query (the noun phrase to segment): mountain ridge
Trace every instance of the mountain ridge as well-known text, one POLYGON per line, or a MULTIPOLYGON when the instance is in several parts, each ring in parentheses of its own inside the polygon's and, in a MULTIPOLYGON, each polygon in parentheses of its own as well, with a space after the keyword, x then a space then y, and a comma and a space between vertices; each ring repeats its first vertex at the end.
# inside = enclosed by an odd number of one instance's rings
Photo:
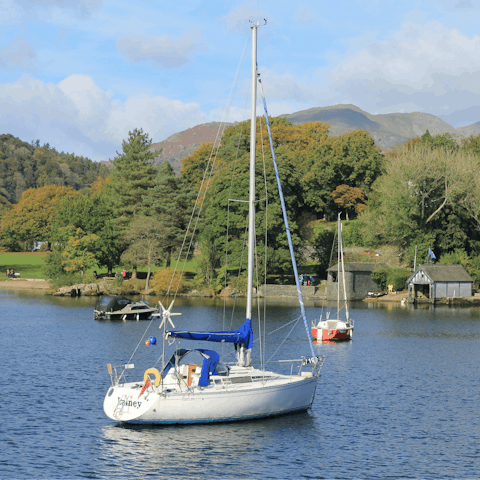
MULTIPOLYGON (((337 136, 356 130, 366 130, 371 136, 374 141, 384 152, 397 145, 424 134, 426 130, 435 135, 447 133, 461 137, 480 134, 480 121, 472 124, 456 128, 439 118, 431 114, 421 112, 380 114, 371 114, 352 104, 340 104, 326 107, 314 107, 289 114, 278 115, 296 124, 317 121, 321 121, 330 125, 329 136, 337 136)), ((152 144, 150 150, 154 152, 161 151, 154 160, 154 164, 158 165, 168 160, 176 172, 180 171, 182 159, 194 152, 201 143, 218 141, 221 124, 219 121, 199 125, 177 133, 160 142, 152 144)))

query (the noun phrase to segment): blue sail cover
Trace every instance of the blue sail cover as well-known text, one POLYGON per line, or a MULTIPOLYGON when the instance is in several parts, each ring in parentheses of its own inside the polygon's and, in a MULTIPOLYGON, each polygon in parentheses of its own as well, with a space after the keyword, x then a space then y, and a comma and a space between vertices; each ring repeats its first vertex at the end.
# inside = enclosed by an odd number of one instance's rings
POLYGON ((247 349, 251 349, 253 345, 253 332, 251 326, 251 320, 247 319, 237 330, 231 331, 178 331, 174 330, 166 332, 168 335, 173 337, 194 340, 199 340, 215 342, 223 342, 239 344, 245 344, 247 349))
POLYGON ((200 350, 196 350, 202 353, 203 359, 200 376, 198 384, 200 386, 207 386, 209 383, 209 376, 216 373, 216 367, 219 361, 219 355, 217 352, 210 350, 200 350))
POLYGON ((176 363, 183 359, 186 355, 193 352, 197 352, 201 354, 203 358, 200 376, 198 386, 208 386, 210 375, 217 373, 216 370, 219 360, 219 354, 213 350, 199 349, 194 350, 178 349, 172 356, 171 358, 164 368, 162 375, 164 379, 172 367, 174 367, 176 363))

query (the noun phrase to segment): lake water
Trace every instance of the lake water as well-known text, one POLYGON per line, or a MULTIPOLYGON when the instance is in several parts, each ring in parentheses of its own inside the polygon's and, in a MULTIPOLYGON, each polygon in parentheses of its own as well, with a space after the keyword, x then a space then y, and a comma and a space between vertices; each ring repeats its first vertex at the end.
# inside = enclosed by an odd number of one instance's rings
MULTIPOLYGON (((302 478, 480 478, 480 313, 474 308, 426 308, 357 304, 350 310, 355 322, 354 341, 342 344, 316 345, 315 350, 326 357, 313 407, 306 413, 249 422, 209 425, 155 427, 121 426, 108 419, 102 411, 103 398, 110 384, 106 363, 117 365, 127 362, 149 323, 93 321, 94 298, 57 298, 0 291, 1 318, 0 331, 1 372, 0 473, 1 478, 302 478)), ((184 328, 193 325, 199 328, 238 326, 243 320, 241 309, 232 316, 231 306, 224 307, 222 301, 180 299, 173 310, 184 313, 172 319, 184 328)), ((278 348, 281 357, 294 358, 310 354, 302 321, 273 334, 266 351, 266 359, 278 348), (291 330, 288 340, 281 344, 281 338, 291 330)), ((285 304, 267 307, 270 316, 265 329, 268 333, 299 316, 299 308, 285 304)), ((136 376, 143 379, 143 371, 157 361, 161 347, 141 344, 134 359, 136 376)), ((309 306, 307 311, 310 320, 319 315, 320 308, 309 306)), ((160 337, 157 325, 148 335, 160 337)))

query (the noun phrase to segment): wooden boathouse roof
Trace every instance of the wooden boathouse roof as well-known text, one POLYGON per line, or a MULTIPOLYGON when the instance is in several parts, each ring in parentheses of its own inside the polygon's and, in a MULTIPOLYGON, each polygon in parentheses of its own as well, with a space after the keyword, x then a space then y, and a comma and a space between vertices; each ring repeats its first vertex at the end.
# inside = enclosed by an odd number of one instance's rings
POLYGON ((429 264, 423 264, 418 266, 416 270, 408 280, 409 284, 416 276, 417 272, 422 271, 430 278, 432 282, 473 282, 472 278, 466 271, 462 265, 458 264, 451 265, 429 264))

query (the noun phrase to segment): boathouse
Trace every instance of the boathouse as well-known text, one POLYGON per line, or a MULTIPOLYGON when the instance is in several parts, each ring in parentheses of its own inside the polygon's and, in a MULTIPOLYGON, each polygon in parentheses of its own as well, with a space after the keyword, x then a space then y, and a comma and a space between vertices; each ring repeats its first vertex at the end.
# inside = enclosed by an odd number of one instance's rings
POLYGON ((434 303, 436 299, 449 298, 468 297, 472 296, 473 280, 462 265, 420 264, 407 282, 408 286, 408 301, 416 301, 420 299, 430 301, 430 303, 434 303))
MULTIPOLYGON (((378 268, 387 268, 387 266, 382 264, 368 263, 344 263, 346 292, 347 300, 363 300, 372 292, 378 292, 379 288, 375 281, 371 278, 371 273, 378 268)), ((327 270, 327 277, 326 300, 337 300, 338 290, 340 286, 340 299, 343 299, 344 292, 343 289, 343 281, 340 268, 340 272, 337 264, 327 270)))

